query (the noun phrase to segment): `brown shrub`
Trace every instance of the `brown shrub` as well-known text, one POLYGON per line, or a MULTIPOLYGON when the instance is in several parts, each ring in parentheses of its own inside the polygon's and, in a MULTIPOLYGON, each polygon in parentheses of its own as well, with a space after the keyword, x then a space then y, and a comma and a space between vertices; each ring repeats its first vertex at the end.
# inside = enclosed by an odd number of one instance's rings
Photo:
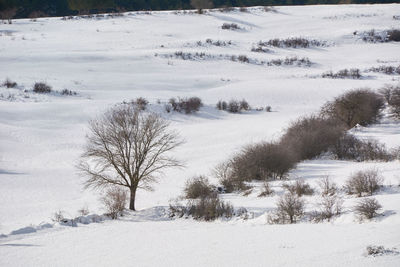
POLYGON ((52 90, 51 86, 50 86, 45 83, 41 82, 37 82, 34 84, 33 91, 36 93, 50 93, 52 90))
POLYGON ((251 145, 244 148, 242 152, 233 158, 232 163, 232 177, 239 177, 242 181, 262 180, 268 180, 283 179, 289 170, 295 167, 296 163, 296 159, 293 155, 293 153, 284 146, 274 143, 258 143, 260 144, 251 145))
POLYGON ((384 101, 380 95, 368 89, 357 89, 348 92, 338 97, 324 105, 322 109, 321 114, 325 117, 331 118, 342 122, 350 129, 359 124, 363 126, 376 122, 380 117, 380 112, 384 105, 384 101))
POLYGON ((186 182, 186 184, 184 188, 184 197, 187 199, 192 199, 203 198, 208 197, 216 193, 214 189, 210 184, 207 178, 203 176, 198 176, 193 178, 186 182))
POLYGON ((364 218, 368 219, 372 219, 378 215, 378 209, 379 211, 382 207, 378 201, 374 198, 366 198, 364 199, 359 201, 355 207, 354 206, 354 210, 358 216, 362 219, 364 218))
POLYGON ((282 187, 288 190, 291 194, 295 194, 300 197, 304 195, 312 195, 314 194, 314 190, 309 184, 305 183, 305 181, 301 179, 299 180, 295 180, 297 181, 293 184, 283 184, 282 187))
POLYGON ((123 191, 125 190, 118 188, 114 187, 108 190, 107 190, 105 194, 101 199, 104 205, 107 212, 107 215, 111 217, 112 219, 116 219, 120 216, 121 216, 126 206, 128 197, 126 191, 123 191))
POLYGON ((311 116, 307 117, 301 118, 291 124, 282 137, 280 143, 283 146, 287 147, 297 156, 299 160, 310 159, 317 157, 322 153, 328 151, 329 148, 336 143, 339 138, 344 134, 344 127, 334 119, 311 116))
POLYGON ((392 160, 396 157, 386 149, 385 145, 373 139, 361 140, 350 134, 346 134, 337 140, 336 144, 331 148, 331 152, 335 155, 337 159, 344 160, 367 161, 373 160, 384 161, 388 161, 392 160))
POLYGON ((348 194, 357 194, 358 197, 361 197, 363 193, 367 193, 371 195, 379 189, 383 182, 383 178, 376 169, 369 169, 371 170, 359 171, 354 174, 348 179, 346 183, 345 188, 348 194))
POLYGON ((278 223, 282 224, 287 223, 296 223, 304 214, 304 206, 305 204, 303 200, 295 194, 287 193, 280 198, 277 203, 277 208, 274 214, 273 214, 267 219, 271 223, 278 223))

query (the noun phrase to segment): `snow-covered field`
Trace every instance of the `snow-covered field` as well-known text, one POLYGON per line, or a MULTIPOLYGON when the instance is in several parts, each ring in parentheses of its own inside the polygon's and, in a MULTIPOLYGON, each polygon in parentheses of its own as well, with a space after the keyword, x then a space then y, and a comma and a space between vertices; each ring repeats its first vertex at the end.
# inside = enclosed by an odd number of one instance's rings
MULTIPOLYGON (((271 183, 278 193, 275 197, 257 198, 258 188, 250 195, 224 194, 223 199, 229 201, 236 207, 244 207, 254 214, 253 218, 200 222, 189 219, 171 220, 161 213, 171 200, 180 195, 185 181, 195 175, 206 174, 212 182, 217 182, 211 174, 212 168, 246 145, 257 141, 277 139, 292 120, 319 110, 322 104, 349 89, 365 87, 377 89, 386 84, 397 85, 400 76, 368 72, 369 68, 383 65, 400 66, 400 43, 365 43, 356 32, 399 28, 400 22, 392 17, 400 14, 400 5, 361 5, 277 7, 275 12, 265 12, 259 7, 246 12, 213 12, 203 15, 168 12, 154 12, 150 15, 134 13, 115 18, 62 20, 58 18, 41 18, 36 21, 16 20, 12 25, 0 24, 0 82, 8 78, 19 83, 16 89, 0 88, 0 266, 285 266, 400 266, 400 161, 359 163, 321 159, 303 162, 290 174, 292 178, 301 177, 315 187, 319 178, 328 175, 341 186, 354 171, 377 167, 385 178, 385 188, 375 196, 383 207, 383 216, 368 222, 359 223, 351 209, 357 199, 353 196, 345 196, 345 213, 332 222, 318 224, 303 222, 293 225, 267 225, 266 213, 274 208, 278 195, 283 192, 280 181, 271 183), (55 225, 50 218, 60 209, 69 217, 76 217, 80 208, 87 206, 91 213, 103 214, 98 191, 83 191, 83 178, 78 175, 75 167, 84 145, 88 121, 117 103, 140 97, 149 99, 151 109, 162 111, 162 103, 173 97, 199 96, 206 105, 195 115, 163 114, 187 142, 176 151, 176 156, 185 162, 186 168, 167 171, 155 186, 155 192, 138 191, 137 211, 117 221, 106 221, 73 227, 55 225), (326 46, 307 48, 270 48, 270 53, 250 52, 260 41, 290 37, 303 37, 327 42, 326 46), (215 109, 216 101, 246 98, 253 107, 271 106, 273 112, 250 111, 243 114, 231 114, 215 109), (57 93, 46 95, 31 92, 33 83, 43 81, 59 91, 65 88, 78 92, 77 96, 63 96, 57 93), (310 58, 311 66, 271 66, 259 63, 293 56, 310 58), (362 72, 362 79, 335 79, 321 78, 321 74, 328 71, 335 72, 347 68, 359 68, 362 72), (364 256, 367 245, 380 245, 393 249, 393 253, 378 257, 364 256), (175 57, 175 52, 204 53, 208 56, 195 60, 185 60, 175 57), (236 23, 242 30, 221 30, 222 23, 236 23), (230 61, 231 56, 247 55, 249 63, 230 61), (207 39, 229 43, 225 46, 217 46, 207 43, 207 39)), ((391 148, 400 146, 400 123, 386 116, 379 124, 355 132, 362 137, 376 138, 391 148)), ((306 197, 308 211, 312 210, 317 196, 306 197)))

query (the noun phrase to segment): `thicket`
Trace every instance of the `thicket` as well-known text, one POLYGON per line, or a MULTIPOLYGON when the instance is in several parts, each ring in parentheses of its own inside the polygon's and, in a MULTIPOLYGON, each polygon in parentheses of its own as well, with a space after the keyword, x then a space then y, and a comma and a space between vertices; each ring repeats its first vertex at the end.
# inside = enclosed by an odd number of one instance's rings
MULTIPOLYGON (((276 142, 262 142, 246 146, 238 153, 231 157, 228 161, 217 168, 216 175, 226 192, 245 191, 249 189, 248 182, 255 180, 266 181, 285 178, 290 170, 294 168, 299 161, 315 158, 326 152, 333 154, 339 159, 360 161, 375 160, 389 161, 395 158, 394 154, 387 151, 385 146, 373 140, 361 140, 348 133, 347 130, 352 128, 358 124, 365 125, 376 122, 384 105, 384 96, 367 89, 356 89, 346 93, 325 104, 319 115, 314 115, 301 118, 291 123, 281 138, 276 142)), ((302 181, 298 181, 293 185, 285 185, 289 191, 300 196, 304 194, 312 194, 314 190, 302 181)), ((228 103, 221 101, 216 106, 221 109, 228 108, 228 103)), ((325 181, 326 191, 336 190, 336 186, 329 189, 329 182, 325 181)), ((386 97, 392 98, 392 90, 386 93, 386 97)))

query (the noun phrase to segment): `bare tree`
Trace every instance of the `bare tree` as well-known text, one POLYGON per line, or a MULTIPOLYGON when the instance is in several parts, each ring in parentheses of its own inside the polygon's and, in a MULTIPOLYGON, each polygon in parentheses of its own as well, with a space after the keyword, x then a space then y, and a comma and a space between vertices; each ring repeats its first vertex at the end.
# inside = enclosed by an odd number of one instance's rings
POLYGON ((13 7, 14 8, 9 8, 2 11, 0 11, 0 18, 3 20, 7 20, 9 24, 12 24, 12 20, 15 16, 17 12, 17 8, 13 7))
POLYGON ((89 126, 90 132, 87 138, 87 144, 78 167, 79 170, 88 177, 85 183, 85 187, 106 188, 112 186, 120 186, 129 188, 130 192, 130 202, 129 209, 135 210, 135 199, 137 188, 151 190, 150 184, 156 181, 156 175, 161 173, 165 168, 182 166, 178 161, 169 155, 169 152, 181 144, 182 142, 177 133, 169 129, 169 123, 156 114, 152 113, 144 113, 131 104, 124 104, 113 108, 98 118, 91 121, 89 126))

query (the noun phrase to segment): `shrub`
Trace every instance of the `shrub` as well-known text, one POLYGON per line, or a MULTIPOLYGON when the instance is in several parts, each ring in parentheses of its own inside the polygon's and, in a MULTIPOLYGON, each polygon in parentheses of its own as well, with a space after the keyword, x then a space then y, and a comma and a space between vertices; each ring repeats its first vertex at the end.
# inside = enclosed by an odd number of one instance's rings
POLYGON ((289 147, 294 154, 301 160, 314 158, 318 156, 322 153, 328 151, 329 148, 336 143, 339 138, 344 134, 344 127, 334 119, 318 117, 316 116, 310 116, 308 117, 301 118, 291 124, 282 137, 280 142, 282 146, 289 147))
POLYGON ((386 248, 383 246, 367 246, 366 250, 367 254, 367 255, 374 256, 379 256, 387 254, 392 254, 397 255, 400 253, 395 249, 397 248, 390 249, 386 248))
POLYGON ((318 184, 320 188, 322 197, 323 196, 332 196, 336 194, 338 190, 336 183, 332 182, 328 175, 318 181, 318 184))
POLYGON ((299 58, 295 56, 296 57, 287 57, 284 59, 277 59, 266 62, 267 65, 270 66, 292 65, 301 66, 311 66, 312 64, 312 62, 307 57, 299 58))
POLYGON ((309 184, 305 183, 305 181, 301 179, 302 180, 295 180, 297 181, 293 184, 283 184, 282 187, 288 190, 291 194, 295 194, 300 197, 304 195, 313 195, 314 191, 309 184))
POLYGON ((59 222, 59 223, 64 221, 65 219, 64 212, 60 210, 56 212, 53 215, 52 221, 55 222, 59 222))
POLYGON ((248 103, 245 99, 242 99, 239 104, 240 104, 240 110, 246 110, 246 111, 250 110, 250 105, 248 103))
POLYGON ((272 51, 269 49, 264 47, 259 45, 260 46, 254 47, 251 48, 251 52, 265 53, 269 53, 272 51))
POLYGON ((263 185, 262 190, 258 196, 259 197, 264 197, 272 195, 274 192, 271 187, 269 183, 266 180, 263 185))
POLYGON ((217 109, 220 110, 227 110, 228 104, 226 101, 222 101, 220 99, 216 105, 217 109))
POLYGON ((177 217, 188 216, 192 216, 193 219, 200 220, 211 221, 221 217, 229 218, 233 216, 234 210, 232 205, 224 202, 219 199, 218 195, 214 195, 203 198, 198 199, 189 201, 186 206, 178 205, 170 205, 170 216, 172 217, 179 216, 177 217))
POLYGON ((142 97, 138 97, 140 98, 135 98, 137 99, 131 102, 136 105, 140 110, 146 110, 148 103, 149 103, 148 100, 142 97))
POLYGON ((245 55, 239 55, 237 59, 239 62, 248 63, 250 62, 249 58, 245 55))
POLYGON ((339 197, 336 195, 324 195, 321 200, 318 204, 319 207, 319 211, 315 212, 312 216, 312 220, 318 222, 326 220, 330 221, 334 216, 337 216, 341 214, 343 205, 343 199, 339 197))
POLYGON ((228 111, 232 113, 238 113, 240 110, 240 104, 239 102, 235 100, 230 100, 232 101, 229 101, 227 108, 228 111))
POLYGON ((386 86, 380 90, 380 92, 385 98, 390 108, 390 110, 393 114, 395 117, 400 118, 400 86, 386 86))
POLYGON ((228 24, 230 23, 222 23, 224 24, 220 27, 223 29, 230 30, 238 30, 242 29, 236 24, 234 23, 228 24))
POLYGON ((400 30, 396 29, 392 29, 387 32, 388 36, 389 37, 387 37, 389 41, 391 41, 400 42, 400 30))
POLYGON ((353 135, 347 133, 340 138, 339 138, 335 145, 331 148, 331 152, 335 155, 337 159, 344 160, 366 161, 375 160, 384 161, 388 161, 393 160, 395 156, 386 150, 385 145, 373 139, 361 140, 353 135))
POLYGON ((345 188, 348 194, 357 194, 360 198, 363 193, 367 193, 371 195, 381 187, 383 180, 383 178, 376 169, 369 169, 371 170, 359 171, 352 175, 346 182, 345 188))
POLYGON ((305 204, 303 200, 295 194, 287 193, 280 198, 277 203, 277 208, 275 212, 269 219, 269 223, 296 223, 304 214, 304 208, 305 204))
POLYGON ((36 93, 50 93, 52 90, 51 86, 50 86, 45 83, 41 82, 37 82, 34 84, 33 91, 36 93))
POLYGON ((369 71, 374 72, 384 73, 390 75, 396 74, 400 74, 400 66, 395 67, 393 66, 381 66, 377 67, 373 67, 369 69, 369 71))
POLYGON ((347 70, 349 69, 344 69, 342 70, 337 71, 339 72, 333 73, 332 71, 326 72, 321 75, 323 79, 324 78, 331 78, 335 79, 338 78, 342 79, 347 78, 356 79, 360 79, 362 76, 359 69, 353 69, 347 70))
POLYGON ((354 209, 356 213, 361 219, 365 218, 367 219, 371 219, 377 216, 378 214, 378 209, 379 211, 382 207, 379 203, 375 198, 367 198, 360 200, 354 208, 354 209))
POLYGON ((373 29, 372 30, 365 32, 361 33, 362 37, 362 40, 366 42, 374 42, 372 43, 381 42, 388 42, 392 41, 399 42, 400 40, 400 30, 398 29, 393 29, 381 31, 378 32, 373 29))
POLYGON ((85 216, 89 215, 89 210, 87 206, 85 206, 78 210, 78 214, 81 216, 85 216))
POLYGON ((172 110, 179 112, 184 112, 187 114, 193 113, 199 111, 200 107, 203 105, 201 99, 197 97, 192 97, 188 98, 179 98, 178 102, 175 98, 171 98, 169 101, 170 106, 171 105, 172 110))
POLYGON ((305 48, 314 47, 325 46, 327 42, 322 42, 318 40, 309 40, 304 38, 298 37, 294 37, 296 38, 278 39, 272 39, 266 42, 264 42, 260 41, 259 44, 264 46, 267 45, 282 48, 305 48))
POLYGON ((192 199, 203 198, 208 197, 216 193, 214 189, 210 184, 207 178, 203 176, 197 176, 199 177, 195 177, 188 181, 187 182, 184 189, 184 197, 187 199, 192 199))
POLYGON ((244 191, 249 189, 250 187, 245 184, 241 177, 237 177, 236 175, 233 175, 233 168, 232 161, 229 161, 218 164, 214 169, 213 172, 214 174, 218 179, 222 186, 221 188, 218 188, 218 191, 223 192, 230 193, 236 191, 244 191))
POLYGON ((64 89, 61 91, 61 95, 66 95, 73 96, 71 95, 76 95, 78 94, 74 91, 66 89, 64 89))
POLYGON ((101 198, 102 203, 103 203, 106 210, 108 216, 109 216, 113 219, 117 219, 120 215, 121 217, 127 203, 127 192, 119 188, 113 187, 106 191, 105 195, 101 198))
POLYGON ((336 98, 332 101, 325 104, 322 109, 321 114, 326 117, 329 117, 342 122, 349 128, 351 128, 359 124, 363 126, 376 122, 380 116, 380 112, 384 105, 383 98, 378 94, 368 89, 357 89, 348 92, 336 98))
POLYGON ((13 88, 17 87, 17 83, 13 81, 11 81, 11 80, 7 78, 3 83, 2 86, 5 86, 7 88, 13 88))
POLYGON ((232 163, 232 176, 244 181, 261 180, 268 180, 283 179, 290 170, 296 166, 296 158, 293 157, 293 153, 284 146, 274 143, 259 143, 257 144, 248 146, 240 153, 233 158, 232 163))

